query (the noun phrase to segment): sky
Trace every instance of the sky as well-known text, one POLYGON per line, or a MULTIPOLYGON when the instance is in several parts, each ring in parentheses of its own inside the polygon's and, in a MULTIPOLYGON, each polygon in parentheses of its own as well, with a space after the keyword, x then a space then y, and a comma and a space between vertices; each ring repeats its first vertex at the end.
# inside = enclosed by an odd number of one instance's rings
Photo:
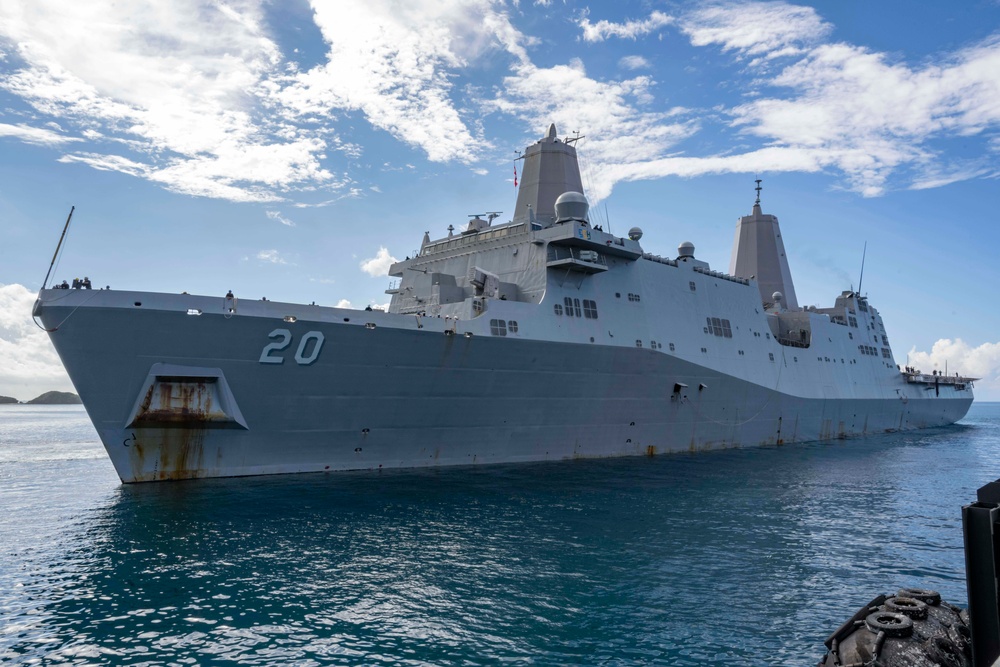
POLYGON ((438 239, 476 213, 513 209, 516 155, 554 123, 562 137, 577 137, 585 188, 597 222, 618 233, 640 225, 646 251, 672 257, 683 240, 716 270, 728 270, 736 221, 753 207, 755 178, 763 179, 763 211, 778 216, 800 305, 828 307, 842 290, 860 287, 884 318, 897 363, 978 376, 977 399, 1000 400, 1000 220, 1000 0, 773 2, 578 2, 574 0, 438 0, 222 1, 0 0, 0 394, 26 400, 46 390, 72 390, 53 348, 29 316, 71 205, 76 207, 54 279, 88 276, 97 287, 222 295, 358 307, 387 304, 388 264, 415 252, 425 232, 438 239))

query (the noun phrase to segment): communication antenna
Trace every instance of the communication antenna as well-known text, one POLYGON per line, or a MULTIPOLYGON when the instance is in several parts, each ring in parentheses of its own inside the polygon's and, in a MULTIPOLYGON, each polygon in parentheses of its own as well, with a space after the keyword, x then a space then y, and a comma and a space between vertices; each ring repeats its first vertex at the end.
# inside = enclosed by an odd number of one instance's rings
POLYGON ((69 226, 75 207, 76 206, 72 206, 68 216, 61 235, 45 278, 43 282, 42 289, 45 289, 54 265, 55 265, 60 249, 69 226))
POLYGON ((866 253, 867 242, 865 241, 863 252, 863 256, 862 260, 861 271, 859 279, 859 285, 857 294, 860 299, 862 293, 861 288, 863 279, 863 275, 866 253))
POLYGON ((761 184, 763 180, 758 177, 755 181, 757 185, 755 189, 757 193, 756 199, 754 204, 760 206, 760 193, 762 189, 761 184))

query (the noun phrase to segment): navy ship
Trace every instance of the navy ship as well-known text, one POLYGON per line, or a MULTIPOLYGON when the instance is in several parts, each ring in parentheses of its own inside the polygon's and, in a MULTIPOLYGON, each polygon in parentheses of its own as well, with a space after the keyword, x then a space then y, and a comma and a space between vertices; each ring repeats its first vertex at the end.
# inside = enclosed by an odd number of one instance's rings
POLYGON ((828 308, 799 307, 776 216, 763 213, 759 187, 750 215, 739 217, 729 272, 717 271, 697 257, 692 243, 681 243, 675 258, 645 253, 638 226, 619 237, 591 223, 573 139, 560 139, 554 126, 525 152, 514 214, 505 224, 484 213, 436 240, 426 232, 418 254, 391 266, 388 312, 185 294, 54 288, 40 290, 33 313, 48 332, 123 483, 171 479, 628 456, 814 441, 944 425, 963 418, 973 399, 973 379, 898 368, 879 311, 862 294, 844 290, 828 308))

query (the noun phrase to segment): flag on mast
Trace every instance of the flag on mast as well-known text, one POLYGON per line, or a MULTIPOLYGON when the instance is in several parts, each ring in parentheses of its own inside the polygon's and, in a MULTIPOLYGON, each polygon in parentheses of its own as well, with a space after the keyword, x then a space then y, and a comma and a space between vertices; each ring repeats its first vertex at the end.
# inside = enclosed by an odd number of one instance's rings
POLYGON ((518 183, 517 181, 517 177, 516 164, 514 166, 514 187, 517 187, 518 183))

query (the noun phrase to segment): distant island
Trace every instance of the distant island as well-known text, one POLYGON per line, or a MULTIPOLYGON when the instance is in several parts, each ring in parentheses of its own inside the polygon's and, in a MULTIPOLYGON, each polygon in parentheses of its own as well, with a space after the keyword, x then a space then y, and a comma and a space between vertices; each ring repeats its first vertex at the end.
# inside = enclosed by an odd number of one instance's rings
MULTIPOLYGON (((77 394, 69 392, 50 391, 44 393, 37 397, 26 402, 26 404, 37 405, 77 405, 83 403, 77 394)), ((21 404, 16 398, 4 396, 0 396, 0 405, 9 404, 21 404)))
POLYGON ((80 397, 74 393, 69 392, 51 391, 43 394, 27 402, 28 404, 41 405, 71 405, 82 404, 80 397))

